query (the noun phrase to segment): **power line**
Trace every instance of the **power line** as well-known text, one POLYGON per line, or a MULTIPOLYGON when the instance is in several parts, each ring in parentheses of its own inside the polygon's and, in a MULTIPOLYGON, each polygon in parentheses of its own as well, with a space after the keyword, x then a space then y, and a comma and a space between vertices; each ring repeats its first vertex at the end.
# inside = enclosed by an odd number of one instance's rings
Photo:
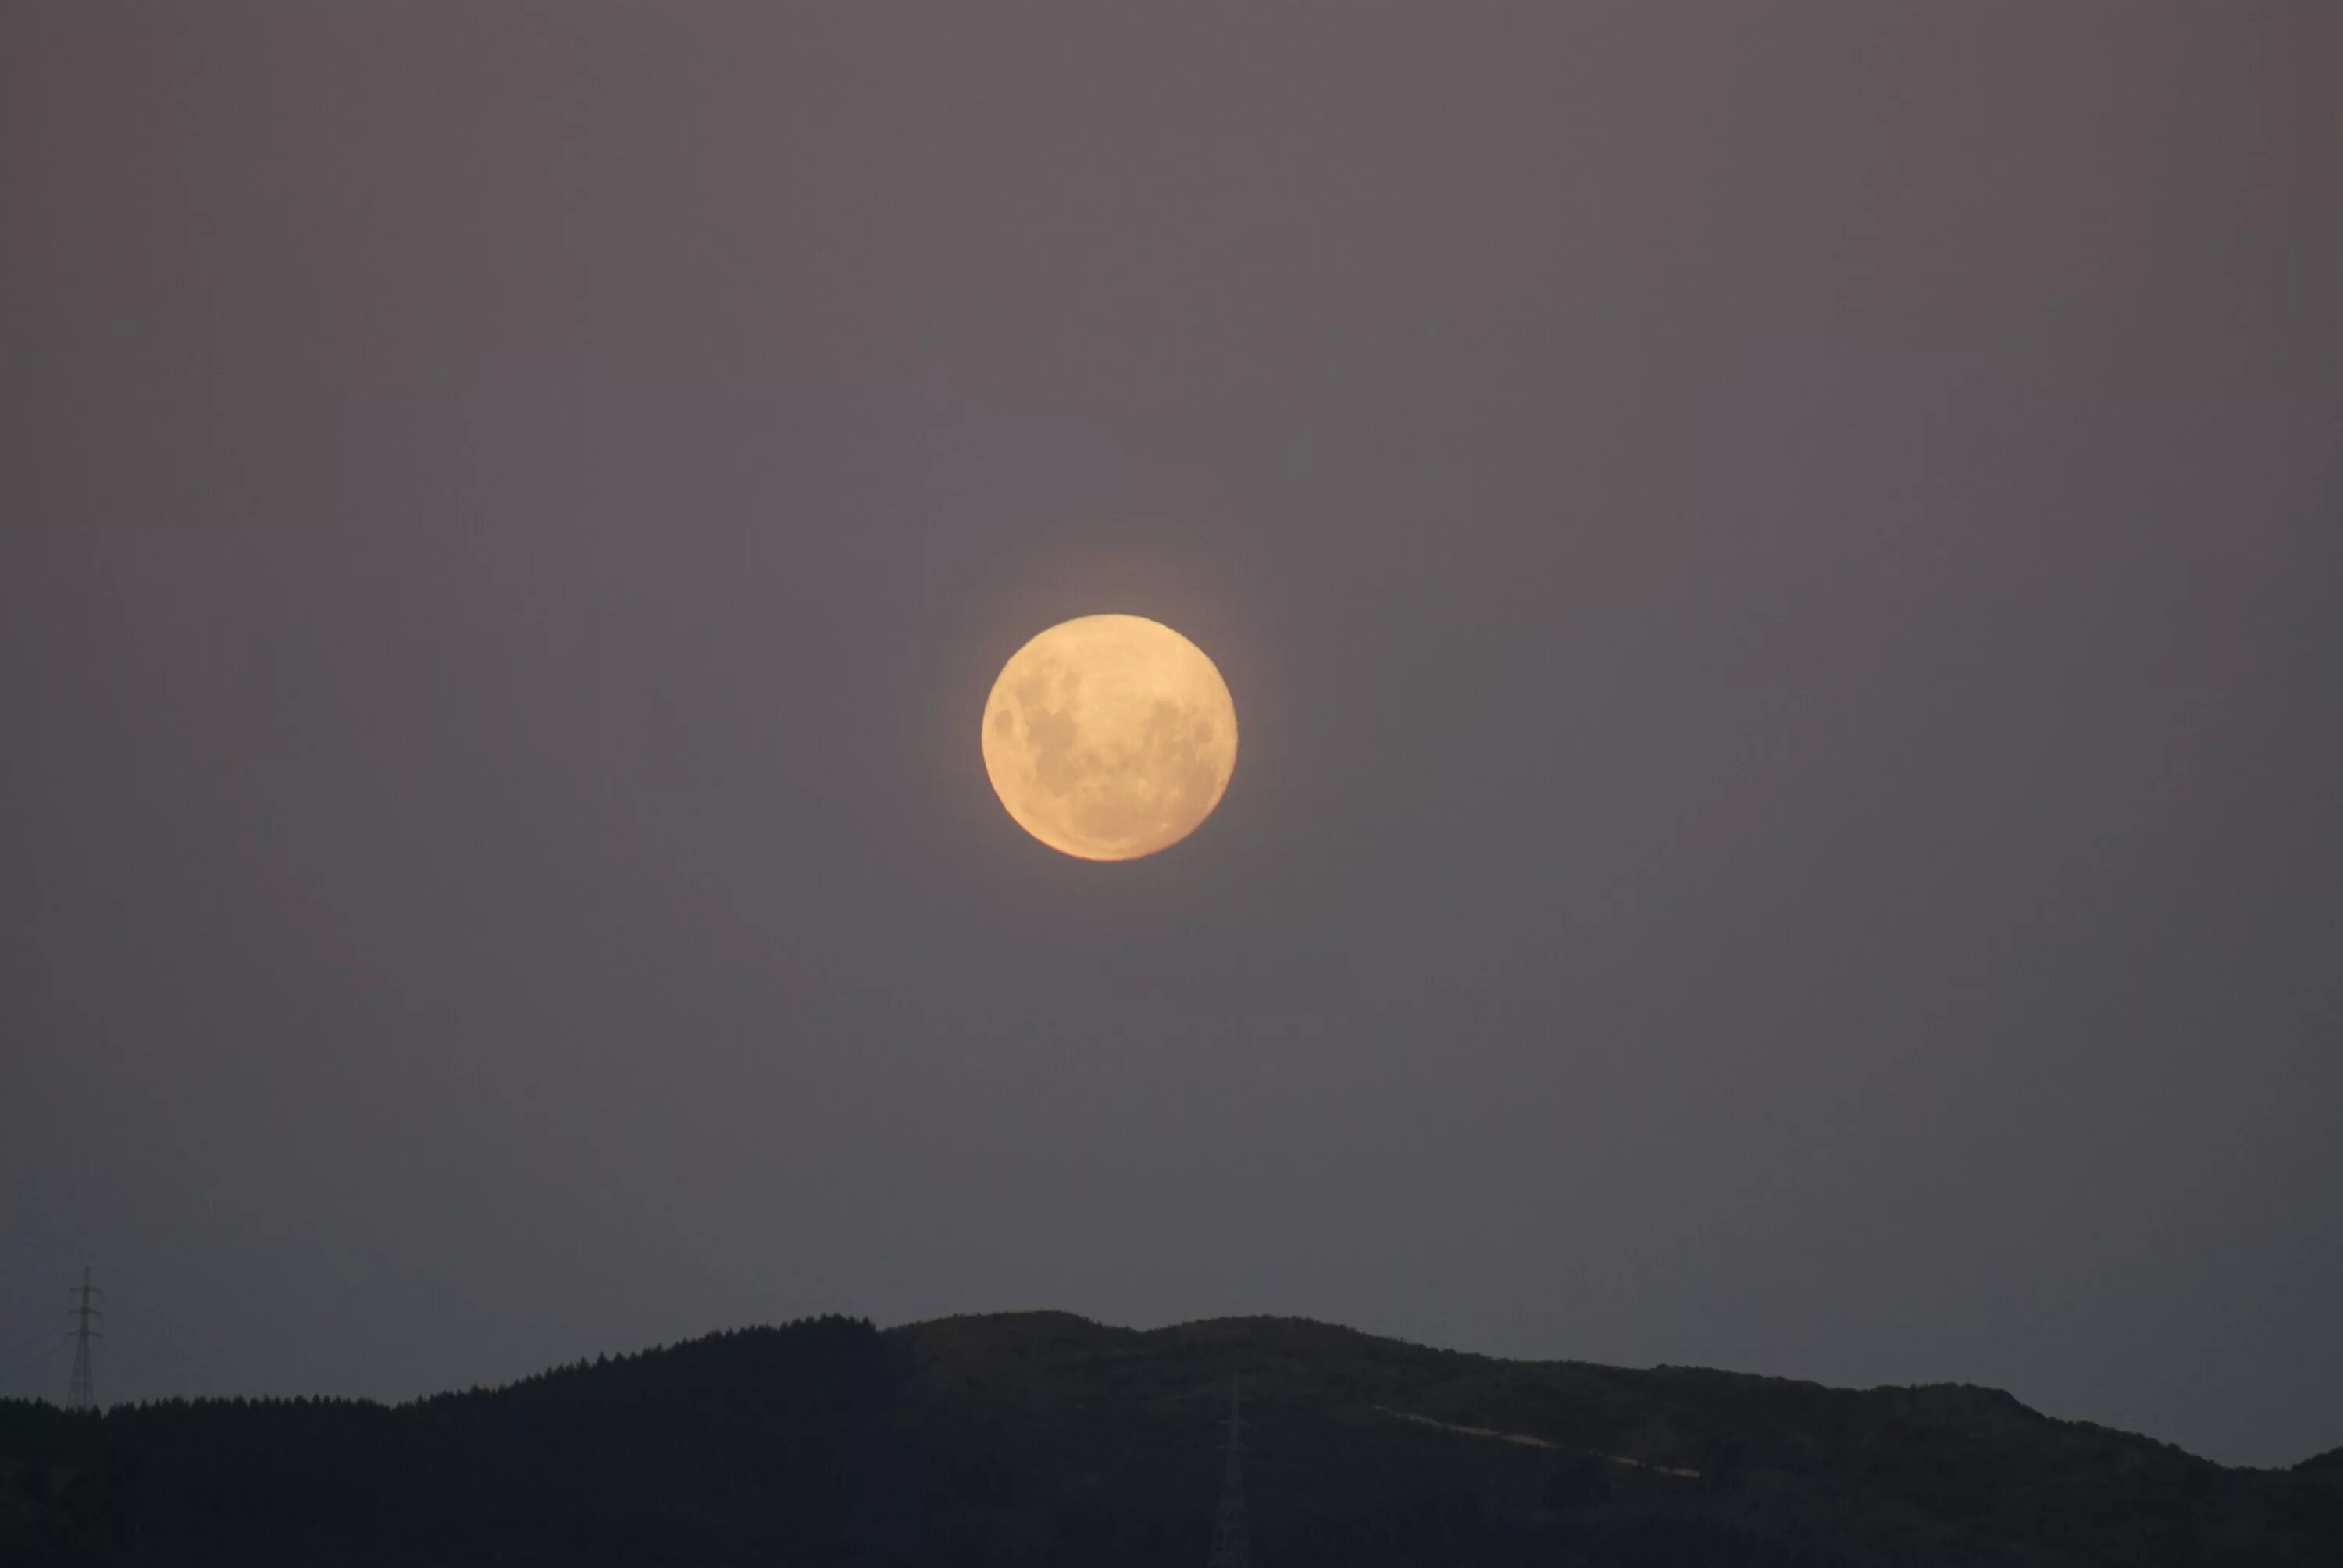
POLYGON ((1222 1487, 1216 1514, 1208 1568, 1251 1568, 1249 1528, 1246 1518, 1241 1465, 1242 1446, 1239 1379, 1232 1377, 1222 1487))
POLYGON ((65 1408, 73 1412, 95 1412, 97 1407, 94 1388, 91 1360, 91 1341, 101 1336, 91 1327, 92 1320, 104 1314, 92 1304, 92 1298, 105 1293, 90 1283, 90 1271, 85 1265, 83 1283, 70 1293, 78 1299, 75 1312, 76 1326, 75 1337, 75 1351, 65 1408))
POLYGON ((151 1322, 134 1326, 137 1320, 123 1320, 117 1317, 111 1320, 114 1326, 108 1331, 108 1339, 117 1347, 127 1338, 175 1363, 193 1364, 194 1359, 174 1339, 151 1322))
POLYGON ((23 1338, 5 1350, 0 1350, 0 1366, 13 1366, 28 1355, 46 1350, 63 1350, 65 1343, 65 1331, 50 1327, 29 1338, 23 1338))
MULTIPOLYGON (((123 1324, 117 1320, 107 1332, 109 1355, 117 1369, 126 1368, 131 1375, 126 1382, 142 1401, 192 1397, 195 1380, 186 1366, 169 1359, 150 1343, 126 1334, 123 1324)), ((114 1383, 117 1405, 122 1401, 126 1381, 117 1372, 114 1383)))
POLYGON ((12 1375, 19 1372, 29 1372, 62 1352, 67 1342, 61 1336, 52 1343, 34 1353, 15 1357, 5 1364, 0 1364, 0 1371, 12 1375))
POLYGON ((0 1364, 4 1364, 39 1345, 60 1342, 60 1331, 52 1325, 35 1329, 0 1347, 0 1364))
POLYGON ((110 1356, 124 1360, 149 1383, 148 1397, 186 1392, 196 1382, 193 1362, 166 1340, 148 1337, 148 1332, 132 1329, 119 1317, 112 1319, 112 1327, 107 1331, 110 1356))

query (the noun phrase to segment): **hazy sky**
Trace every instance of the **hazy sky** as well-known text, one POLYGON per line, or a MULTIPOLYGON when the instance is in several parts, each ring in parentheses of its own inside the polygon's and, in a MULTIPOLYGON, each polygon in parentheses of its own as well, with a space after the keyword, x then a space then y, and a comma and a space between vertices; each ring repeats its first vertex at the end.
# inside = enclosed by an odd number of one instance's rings
POLYGON ((1701 1363, 1850 1383, 1972 1381, 2233 1462, 2289 1462, 2343 1437, 2343 146, 2333 98, 2343 7, 2263 3, 1131 6, 13 4, 0 25, 0 1392, 62 1394, 67 1363, 44 1339, 85 1261, 112 1294, 99 1392, 424 1392, 757 1320, 1058 1306, 1123 1324, 1275 1312, 1502 1354, 1701 1363), (986 788, 977 728, 991 676, 1033 630, 1105 609, 1164 619, 1216 658, 1239 704, 1245 751, 1218 816, 1175 851, 1121 867, 1071 861, 1025 838, 986 788))

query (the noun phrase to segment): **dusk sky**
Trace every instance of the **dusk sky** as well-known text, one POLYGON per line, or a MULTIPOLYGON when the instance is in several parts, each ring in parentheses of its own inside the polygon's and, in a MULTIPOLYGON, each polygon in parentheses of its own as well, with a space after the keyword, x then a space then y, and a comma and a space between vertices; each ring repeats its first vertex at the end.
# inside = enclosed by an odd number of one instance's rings
POLYGON ((1059 1307, 1122 1325, 1280 1312, 1502 1355, 1712 1365, 1854 1385, 1967 1381, 2233 1462, 2290 1463, 2343 1436, 2343 5, 2237 0, 1458 5, 10 5, 0 44, 0 1395, 64 1395, 55 1334, 85 1262, 109 1294, 98 1393, 331 1392, 401 1398, 751 1322, 1059 1307), (1077 861, 1027 838, 988 788, 978 729, 993 676, 1042 627, 1106 610, 1165 621, 1219 664, 1244 737, 1226 799, 1192 838, 1150 859, 1077 861))

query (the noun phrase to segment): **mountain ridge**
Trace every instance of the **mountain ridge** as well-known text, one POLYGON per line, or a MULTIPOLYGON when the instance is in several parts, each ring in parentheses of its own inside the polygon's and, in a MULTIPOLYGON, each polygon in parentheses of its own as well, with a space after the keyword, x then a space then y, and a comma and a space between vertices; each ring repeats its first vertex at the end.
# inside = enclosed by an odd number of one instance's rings
POLYGON ((2223 1467, 2153 1438, 2043 1414, 2000 1390, 1957 1382, 1851 1389, 1727 1369, 1516 1361, 1413 1343, 1303 1319, 1235 1316, 1137 1331, 1041 1311, 951 1316, 888 1329, 838 1316, 727 1332, 550 1368, 513 1383, 386 1405, 353 1401, 175 1401, 83 1416, 0 1401, 0 1543, 31 1563, 1194 1563, 1210 1530, 1230 1377, 1243 1377, 1255 1554, 1267 1564, 2322 1564, 2343 1559, 2343 1449, 2278 1471, 2223 1467))

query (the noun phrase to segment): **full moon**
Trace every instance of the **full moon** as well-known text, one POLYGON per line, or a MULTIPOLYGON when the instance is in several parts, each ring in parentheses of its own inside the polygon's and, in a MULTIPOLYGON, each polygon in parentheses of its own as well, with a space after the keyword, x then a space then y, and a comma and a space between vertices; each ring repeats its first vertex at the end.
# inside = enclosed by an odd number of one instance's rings
POLYGON ((1215 665, 1199 648, 1171 628, 1136 616, 1108 613, 1069 620, 1042 631, 1016 652, 993 684, 981 729, 982 753, 989 779, 1009 814, 1031 836, 1065 854, 1092 860, 1127 860, 1154 854, 1188 837, 1215 809, 1232 777, 1238 747, 1233 701, 1215 665))

